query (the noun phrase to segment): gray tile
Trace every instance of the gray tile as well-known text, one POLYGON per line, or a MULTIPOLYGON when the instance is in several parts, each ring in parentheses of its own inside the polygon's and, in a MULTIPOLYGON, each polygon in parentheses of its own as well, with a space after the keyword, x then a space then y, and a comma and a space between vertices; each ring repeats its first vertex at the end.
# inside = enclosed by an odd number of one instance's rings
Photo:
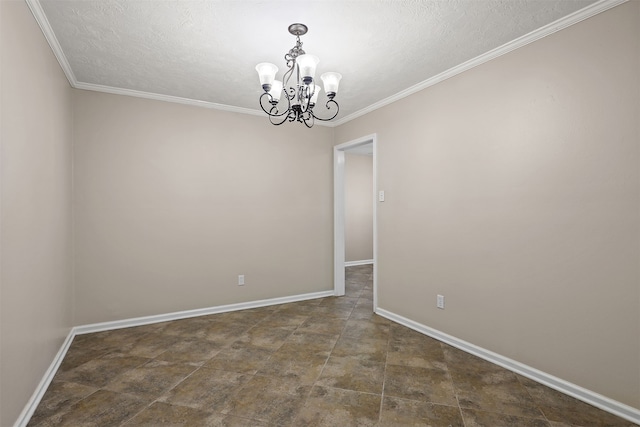
POLYGON ((332 356, 347 357, 353 357, 374 362, 385 363, 387 356, 388 339, 379 338, 366 338, 356 339, 343 335, 336 344, 332 352, 332 356))
POLYGON ((380 395, 316 386, 312 390, 310 395, 295 421, 295 425, 310 427, 329 426, 376 426, 379 418, 381 396, 380 395))
POLYGON ((212 321, 203 326, 202 331, 202 335, 203 339, 217 344, 222 347, 233 343, 241 335, 252 328, 253 324, 237 323, 233 320, 222 320, 218 321, 212 321))
POLYGON ((236 342, 229 347, 222 350, 215 356, 206 362, 204 366, 213 369, 240 373, 255 374, 258 370, 262 368, 269 359, 273 352, 270 350, 256 346, 252 344, 241 342, 236 342))
POLYGON ((130 427, 153 427, 157 426, 178 427, 190 427, 194 426, 205 427, 268 427, 267 424, 259 421, 236 417, 188 407, 173 405, 161 402, 156 402, 142 411, 123 426, 130 427))
POLYGON ((50 385, 41 400, 36 410, 30 420, 29 425, 34 426, 51 416, 68 411, 74 404, 98 390, 97 388, 75 383, 63 382, 57 382, 53 381, 50 385))
POLYGON ((163 426, 178 427, 201 426, 213 426, 216 418, 213 413, 202 410, 188 407, 173 405, 161 402, 156 402, 139 413, 133 418, 127 422, 124 426, 148 427, 163 426))
POLYGON ((120 425, 132 417, 145 407, 146 403, 137 399, 130 395, 113 392, 105 390, 100 390, 73 405, 68 411, 57 414, 44 421, 41 425, 50 426, 115 426, 120 425))
POLYGON ((221 351, 226 345, 201 338, 188 338, 180 340, 170 347, 167 350, 156 357, 157 359, 170 362, 189 363, 199 366, 213 357, 221 351))
POLYGON ((310 316, 307 314, 292 314, 284 316, 282 313, 275 313, 261 321, 258 325, 264 327, 292 327, 296 328, 302 324, 310 316))
POLYGON ((452 381, 446 370, 406 366, 387 365, 385 373, 384 392, 386 396, 395 397, 423 402, 454 406, 458 404, 452 381))
POLYGON ((637 425, 601 410, 576 399, 521 376, 517 378, 523 385, 549 421, 562 422, 583 427, 630 427, 637 425))
POLYGON ((476 410, 462 409, 465 425, 467 427, 552 427, 546 419, 538 418, 527 418, 503 414, 476 410))
POLYGON ((204 367, 199 369, 175 387, 161 396, 158 400, 162 402, 199 409, 204 409, 210 411, 219 412, 231 397, 242 388, 242 386, 250 380, 251 376, 244 374, 215 370, 204 367))
POLYGON ((181 337, 154 332, 150 332, 137 340, 129 346, 126 346, 126 354, 133 356, 137 356, 149 358, 154 358, 166 351, 181 340, 181 337))
POLYGON ((286 379, 295 380, 304 385, 311 385, 317 380, 325 365, 328 358, 327 356, 313 352, 296 352, 285 349, 281 349, 273 354, 258 372, 259 375, 284 378, 286 379))
POLYGON ((238 417, 253 419, 280 426, 289 425, 297 417, 309 394, 311 387, 302 385, 298 382, 287 379, 255 375, 238 393, 229 399, 221 412, 227 414, 238 417))
POLYGON ((134 356, 129 356, 115 353, 111 353, 96 359, 93 359, 75 368, 69 370, 56 377, 56 380, 61 381, 78 383, 94 387, 102 387, 119 375, 134 368, 147 363, 151 359, 134 356))
POLYGON ((239 336, 236 342, 246 343, 258 348, 262 348, 273 351, 277 350, 294 331, 296 327, 280 327, 264 326, 261 324, 250 329, 239 336))
POLYGON ((342 335, 354 339, 377 339, 388 340, 390 328, 388 324, 375 323, 367 320, 349 319, 346 324, 342 335))
POLYGON ((381 394, 383 383, 385 366, 384 363, 363 360, 357 357, 345 357, 331 356, 328 360, 324 369, 316 384, 323 386, 377 394, 381 394))
POLYGON ((191 318, 171 321, 158 325, 160 326, 159 331, 164 334, 176 336, 183 338, 189 338, 200 339, 204 338, 204 330, 208 323, 208 321, 200 317, 191 318))
POLYGON ((432 403, 415 401, 385 396, 379 426, 397 427, 410 426, 436 426, 459 427, 465 427, 458 407, 434 404, 432 403))
POLYGON ((522 387, 513 373, 506 370, 470 372, 462 372, 450 367, 450 371, 457 394, 460 407, 468 409, 482 410, 528 418, 543 418, 542 413, 527 391, 522 387))
POLYGON ((183 380, 198 368, 192 365, 173 363, 156 360, 150 362, 126 372, 120 375, 110 382, 103 388, 111 391, 130 394, 135 396, 141 400, 151 401, 183 380))
POLYGON ((314 314, 307 319, 302 325, 298 327, 297 332, 300 333, 306 332, 311 333, 332 335, 337 338, 342 332, 348 320, 340 318, 328 318, 327 316, 314 314))
POLYGON ((425 337, 425 339, 415 340, 403 339, 405 340, 391 339, 389 346, 389 350, 387 360, 387 364, 447 370, 447 365, 442 348, 438 341, 425 337))
POLYGON ((311 353, 328 357, 335 345, 339 337, 339 334, 319 334, 312 332, 301 330, 300 327, 297 331, 290 335, 278 351, 283 352, 289 352, 295 354, 307 354, 311 353))

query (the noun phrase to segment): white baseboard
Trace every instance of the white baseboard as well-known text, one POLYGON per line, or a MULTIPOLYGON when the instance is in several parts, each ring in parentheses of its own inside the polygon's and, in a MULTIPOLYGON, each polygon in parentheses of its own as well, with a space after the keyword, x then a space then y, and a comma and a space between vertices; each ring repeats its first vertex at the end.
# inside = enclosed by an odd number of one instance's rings
POLYGON ((373 258, 368 260, 364 260, 352 261, 345 262, 345 267, 355 266, 373 264, 374 262, 373 258))
POLYGON ((37 387, 33 394, 25 406, 14 425, 14 427, 26 427, 29 421, 36 409, 55 375, 65 356, 75 336, 72 329, 67 336, 58 352, 37 387))
POLYGON ((74 328, 75 335, 125 328, 169 321, 222 313, 288 303, 333 296, 335 291, 331 290, 298 295, 261 300, 204 308, 136 318, 122 320, 91 324, 80 326, 74 328))
POLYGON ((288 303, 334 296, 334 290, 319 292, 240 303, 170 313, 115 321, 91 324, 73 327, 66 338, 51 364, 18 418, 13 427, 26 427, 41 400, 54 377, 66 354, 75 336, 90 333, 131 327, 208 315, 288 303))
POLYGON ((640 410, 554 376, 496 353, 452 336, 381 308, 376 308, 375 312, 381 316, 421 333, 436 339, 459 349, 512 371, 598 408, 640 425, 640 410))

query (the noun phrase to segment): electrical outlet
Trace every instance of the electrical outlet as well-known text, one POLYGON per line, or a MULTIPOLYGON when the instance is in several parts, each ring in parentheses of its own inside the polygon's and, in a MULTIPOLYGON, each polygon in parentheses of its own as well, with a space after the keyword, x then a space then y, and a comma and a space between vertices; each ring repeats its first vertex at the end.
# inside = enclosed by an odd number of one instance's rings
POLYGON ((446 308, 445 307, 445 299, 443 295, 439 295, 438 293, 437 298, 437 308, 442 309, 446 308))
POLYGON ((243 275, 238 275, 238 284, 239 286, 243 286, 245 283, 245 276, 243 275))

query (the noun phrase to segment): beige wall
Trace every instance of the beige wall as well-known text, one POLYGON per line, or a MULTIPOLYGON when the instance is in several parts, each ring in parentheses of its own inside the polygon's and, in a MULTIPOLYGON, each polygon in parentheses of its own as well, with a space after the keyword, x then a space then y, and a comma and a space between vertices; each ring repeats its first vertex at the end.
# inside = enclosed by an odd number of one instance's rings
POLYGON ((633 0, 337 128, 336 144, 377 132, 379 189, 386 192, 386 201, 378 205, 378 273, 379 305, 385 309, 496 352, 640 409, 640 312, 639 297, 640 279, 639 78, 640 2, 633 0), (436 293, 446 295, 446 310, 435 308, 436 293))
POLYGON ((251 116, 149 100, 83 91, 74 91, 75 132, 74 175, 77 304, 75 323, 82 324, 166 313, 333 289, 332 274, 332 128, 317 126, 311 129, 293 124, 272 126, 265 117, 251 116), (245 274, 246 286, 237 286, 238 274, 245 274))
POLYGON ((372 156, 345 153, 345 258, 347 262, 373 259, 373 162, 372 156))
POLYGON ((1 79, 0 111, 1 129, 0 175, 1 189, 0 231, 1 235, 0 314, 1 321, 0 358, 1 389, 0 426, 12 425, 45 373, 71 327, 72 300, 71 275, 71 142, 72 135, 71 89, 55 58, 24 1, 0 1, 1 79))

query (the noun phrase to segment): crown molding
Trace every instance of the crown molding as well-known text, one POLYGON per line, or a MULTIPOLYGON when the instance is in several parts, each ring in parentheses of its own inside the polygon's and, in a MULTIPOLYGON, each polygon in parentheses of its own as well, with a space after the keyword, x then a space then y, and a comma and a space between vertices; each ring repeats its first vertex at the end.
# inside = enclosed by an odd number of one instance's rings
POLYGON ((200 107, 258 116, 263 116, 262 111, 245 108, 187 98, 128 89, 96 84, 79 82, 72 86, 77 89, 100 92, 149 99, 200 107))
MULTIPOLYGON (((582 9, 505 44, 421 82, 391 96, 333 122, 317 122, 317 126, 336 127, 404 98, 482 64, 554 33, 628 1, 629 0, 601 0, 582 9)), ((257 116, 263 116, 263 112, 259 110, 233 106, 192 99, 94 84, 78 82, 41 6, 40 0, 25 0, 35 18, 54 53, 70 84, 74 88, 143 98, 195 106, 257 116)))
POLYGON ((39 1, 40 0, 25 0, 52 50, 71 86, 75 88, 78 82, 64 53, 52 29, 39 1))
MULTIPOLYGON (((265 117, 264 113, 260 110, 246 108, 193 99, 161 94, 114 87, 110 86, 87 83, 77 82, 73 87, 77 89, 120 95, 128 96, 186 105, 219 110, 228 112, 244 114, 256 116, 265 117)), ((315 125, 331 127, 336 125, 332 123, 317 123, 315 125)))
POLYGON ((601 0, 582 9, 498 47, 415 85, 349 115, 334 122, 333 126, 339 126, 366 114, 390 104, 443 81, 487 62, 561 30, 628 1, 629 0, 601 0))

